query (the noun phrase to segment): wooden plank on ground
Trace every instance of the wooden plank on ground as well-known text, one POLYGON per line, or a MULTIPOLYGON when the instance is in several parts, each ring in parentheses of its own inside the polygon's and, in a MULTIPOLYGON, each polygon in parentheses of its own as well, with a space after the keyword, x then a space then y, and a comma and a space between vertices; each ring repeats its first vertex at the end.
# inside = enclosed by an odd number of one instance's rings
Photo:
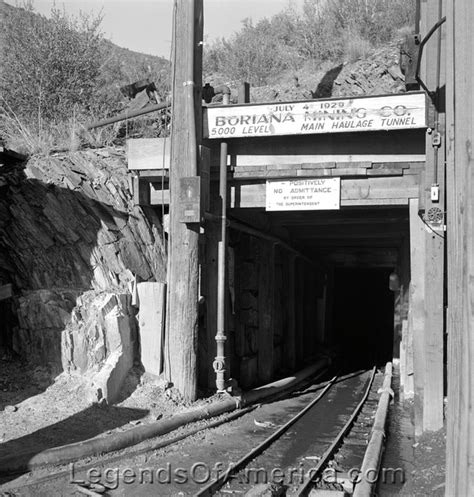
POLYGON ((127 161, 129 170, 154 170, 169 169, 170 159, 170 139, 162 138, 141 138, 137 139, 127 139, 127 161))
POLYGON ((141 355, 141 360, 146 372, 156 375, 161 374, 163 366, 163 350, 162 346, 163 342, 165 307, 166 284, 159 282, 143 282, 137 284, 138 297, 139 301, 139 313, 138 318, 141 355))

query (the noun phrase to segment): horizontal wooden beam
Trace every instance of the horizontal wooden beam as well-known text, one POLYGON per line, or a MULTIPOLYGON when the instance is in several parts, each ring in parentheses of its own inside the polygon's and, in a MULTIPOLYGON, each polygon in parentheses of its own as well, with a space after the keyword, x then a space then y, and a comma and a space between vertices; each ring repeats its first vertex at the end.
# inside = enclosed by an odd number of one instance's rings
POLYGON ((343 248, 348 251, 355 250, 372 248, 391 249, 399 249, 401 242, 399 237, 390 239, 383 239, 379 238, 358 239, 335 239, 313 240, 307 240, 303 242, 298 241, 298 245, 306 254, 310 250, 312 254, 323 249, 333 250, 336 248, 343 248))
POLYGON ((170 201, 170 193, 169 189, 161 189, 159 184, 150 184, 150 205, 169 205, 170 201))
MULTIPOLYGON (((341 205, 403 205, 407 204, 409 198, 417 198, 419 193, 418 176, 403 176, 401 177, 379 178, 345 179, 341 179, 341 205)), ((265 207, 266 183, 233 183, 230 188, 230 207, 247 208, 265 207)))
POLYGON ((389 236, 407 235, 409 230, 408 222, 404 223, 369 224, 357 225, 341 225, 337 223, 331 225, 314 227, 296 226, 297 227, 287 226, 291 236, 303 239, 316 238, 345 237, 362 238, 368 236, 389 236))
MULTIPOLYGON (((307 229, 336 225, 345 229, 351 229, 360 225, 386 225, 394 223, 408 222, 408 218, 402 217, 391 217, 387 216, 381 217, 362 217, 358 218, 348 217, 334 218, 334 217, 325 219, 318 217, 311 219, 310 217, 300 218, 297 216, 291 217, 293 218, 286 217, 280 220, 276 216, 272 221, 272 225, 297 227, 307 229)), ((312 211, 306 211, 312 213, 312 211)))
MULTIPOLYGON (((408 205, 408 198, 418 198, 419 189, 417 176, 412 176, 350 179, 341 179, 341 206, 399 206, 408 205)), ((266 185, 264 182, 254 183, 244 183, 236 182, 230 185, 229 208, 265 208, 266 185)), ((150 205, 156 205, 169 204, 169 189, 161 190, 161 186, 158 182, 150 184, 150 205)), ((145 180, 140 180, 140 189, 142 184, 145 180)))
MULTIPOLYGON (((287 165, 300 165, 304 168, 324 168, 341 167, 348 167, 352 164, 356 167, 367 167, 374 163, 388 163, 392 164, 399 163, 419 163, 424 164, 425 158, 424 154, 401 154, 361 154, 357 155, 349 154, 331 154, 325 155, 321 154, 301 155, 278 154, 266 155, 255 154, 247 155, 229 155, 228 160, 228 165, 238 167, 264 166, 287 165)), ((211 166, 217 167, 217 160, 211 166)))

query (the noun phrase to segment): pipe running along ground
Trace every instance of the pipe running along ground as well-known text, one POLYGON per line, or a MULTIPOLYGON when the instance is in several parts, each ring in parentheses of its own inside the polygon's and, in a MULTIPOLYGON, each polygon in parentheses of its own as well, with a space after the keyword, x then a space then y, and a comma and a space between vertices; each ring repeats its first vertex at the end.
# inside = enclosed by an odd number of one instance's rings
POLYGON ((392 362, 387 362, 385 369, 385 373, 383 385, 379 392, 381 394, 375 416, 371 437, 366 450, 361 468, 360 477, 361 481, 355 486, 353 497, 370 497, 373 493, 377 479, 374 477, 378 475, 383 452, 385 436, 385 428, 390 400, 394 394, 391 388, 392 374, 392 362))
POLYGON ((294 375, 244 393, 241 399, 230 397, 187 412, 175 415, 167 419, 161 420, 147 425, 139 426, 123 432, 114 433, 106 437, 98 437, 67 445, 51 448, 35 454, 30 452, 17 453, 11 456, 0 458, 0 474, 7 475, 31 470, 38 467, 48 465, 58 465, 85 458, 120 450, 137 444, 147 439, 167 434, 187 424, 217 416, 266 399, 290 389, 317 373, 330 364, 330 359, 324 358, 309 366, 294 375))

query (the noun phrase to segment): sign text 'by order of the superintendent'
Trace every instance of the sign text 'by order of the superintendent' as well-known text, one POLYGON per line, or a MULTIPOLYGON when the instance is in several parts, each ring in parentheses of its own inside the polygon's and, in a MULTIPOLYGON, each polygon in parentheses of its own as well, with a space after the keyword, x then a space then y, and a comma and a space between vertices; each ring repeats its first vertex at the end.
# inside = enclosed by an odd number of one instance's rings
POLYGON ((282 181, 274 180, 267 180, 266 185, 266 211, 314 210, 334 210, 340 208, 340 178, 319 178, 317 179, 298 179, 282 181))

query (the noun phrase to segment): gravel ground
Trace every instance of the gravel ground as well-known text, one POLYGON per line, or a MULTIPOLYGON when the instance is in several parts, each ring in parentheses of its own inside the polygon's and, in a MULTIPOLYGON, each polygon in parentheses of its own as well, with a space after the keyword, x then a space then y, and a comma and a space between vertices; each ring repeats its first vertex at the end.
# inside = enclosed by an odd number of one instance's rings
MULTIPOLYGON (((26 363, 4 356, 0 361, 0 458, 24 452, 27 459, 31 455, 56 446, 80 441, 97 436, 106 436, 114 432, 127 430, 137 425, 151 423, 179 412, 194 408, 213 400, 213 397, 200 400, 194 403, 184 403, 174 388, 166 388, 166 383, 159 379, 142 376, 138 370, 133 370, 129 376, 125 385, 121 402, 111 406, 99 406, 87 400, 87 379, 79 376, 71 376, 63 373, 56 377, 45 366, 34 369, 26 363)), ((0 483, 10 480, 10 477, 0 477, 0 483)))
MULTIPOLYGON (((382 462, 382 468, 402 468, 404 476, 404 482, 400 481, 399 474, 393 484, 388 472, 385 484, 380 479, 377 489, 377 497, 404 497, 443 496, 445 491, 445 429, 435 433, 430 432, 415 440, 414 429, 413 401, 403 400, 395 393, 395 402, 390 406, 387 443, 382 462)), ((396 369, 393 381, 393 390, 397 392, 399 388, 398 372, 396 369)))

